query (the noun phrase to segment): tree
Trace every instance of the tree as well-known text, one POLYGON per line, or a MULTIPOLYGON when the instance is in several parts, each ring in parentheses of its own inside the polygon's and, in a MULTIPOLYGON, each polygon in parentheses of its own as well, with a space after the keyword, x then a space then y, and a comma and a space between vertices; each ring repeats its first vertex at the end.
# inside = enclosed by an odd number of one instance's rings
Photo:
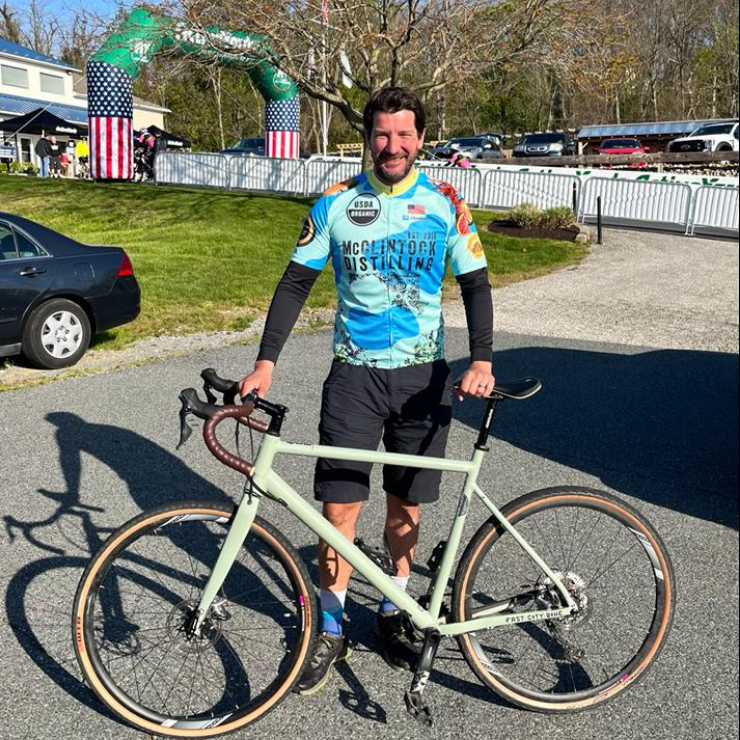
POLYGON ((413 0, 306 0, 297 3, 290 0, 233 0, 215 3, 210 0, 182 0, 186 17, 205 31, 210 26, 241 29, 265 37, 272 50, 270 61, 294 79, 300 90, 314 100, 325 101, 339 110, 355 132, 362 133, 362 107, 373 90, 388 85, 403 84, 415 90, 427 103, 434 102, 451 86, 464 79, 470 80, 499 65, 544 55, 549 32, 558 27, 558 10, 573 0, 413 0))
POLYGON ((13 43, 20 44, 23 42, 21 28, 17 19, 15 10, 9 6, 5 1, 0 7, 0 37, 4 38, 13 43))

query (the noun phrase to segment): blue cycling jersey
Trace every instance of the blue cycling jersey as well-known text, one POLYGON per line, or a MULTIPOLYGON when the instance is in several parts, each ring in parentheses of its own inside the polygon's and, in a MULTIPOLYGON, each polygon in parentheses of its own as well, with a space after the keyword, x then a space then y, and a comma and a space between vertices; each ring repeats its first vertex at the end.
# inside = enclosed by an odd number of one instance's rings
POLYGON ((332 187, 316 202, 307 218, 292 257, 293 262, 321 271, 330 258, 335 274, 338 302, 335 324, 334 353, 337 358, 347 363, 385 368, 394 368, 434 361, 444 357, 444 329, 441 304, 442 284, 448 262, 457 276, 487 267, 481 242, 467 206, 452 186, 413 170, 405 180, 395 186, 386 186, 369 172, 332 187))

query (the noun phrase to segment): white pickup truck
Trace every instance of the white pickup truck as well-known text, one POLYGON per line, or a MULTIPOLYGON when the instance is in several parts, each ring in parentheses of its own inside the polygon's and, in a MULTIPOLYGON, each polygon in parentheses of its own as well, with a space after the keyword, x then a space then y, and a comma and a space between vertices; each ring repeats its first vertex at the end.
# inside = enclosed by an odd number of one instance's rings
POLYGON ((668 152, 707 152, 738 151, 738 121, 724 121, 704 124, 687 136, 671 141, 668 148, 668 152))

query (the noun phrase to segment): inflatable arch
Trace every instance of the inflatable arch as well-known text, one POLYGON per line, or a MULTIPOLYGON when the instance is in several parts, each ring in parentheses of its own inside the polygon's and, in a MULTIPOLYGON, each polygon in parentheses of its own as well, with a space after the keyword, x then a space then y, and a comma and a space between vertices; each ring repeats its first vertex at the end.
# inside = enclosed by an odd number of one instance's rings
POLYGON ((132 140, 133 134, 133 81, 152 58, 166 52, 184 54, 215 61, 222 65, 244 68, 265 100, 266 154, 271 157, 297 158, 299 154, 299 102, 298 91, 293 81, 269 62, 272 52, 264 37, 215 28, 195 29, 183 21, 154 14, 142 8, 133 11, 90 59, 87 65, 89 140, 91 174, 94 179, 127 180, 133 176, 132 140))

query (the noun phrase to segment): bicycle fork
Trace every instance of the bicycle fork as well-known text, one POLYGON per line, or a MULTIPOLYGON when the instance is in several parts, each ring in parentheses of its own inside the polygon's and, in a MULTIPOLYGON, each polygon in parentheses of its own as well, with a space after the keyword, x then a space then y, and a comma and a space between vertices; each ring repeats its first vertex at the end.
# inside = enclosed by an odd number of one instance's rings
POLYGON ((186 626, 186 632, 191 636, 200 637, 203 623, 213 607, 219 592, 248 535, 252 525, 256 517, 259 504, 259 497, 253 489, 252 483, 248 480, 244 496, 239 504, 230 528, 222 547, 213 570, 204 588, 198 607, 186 626))

